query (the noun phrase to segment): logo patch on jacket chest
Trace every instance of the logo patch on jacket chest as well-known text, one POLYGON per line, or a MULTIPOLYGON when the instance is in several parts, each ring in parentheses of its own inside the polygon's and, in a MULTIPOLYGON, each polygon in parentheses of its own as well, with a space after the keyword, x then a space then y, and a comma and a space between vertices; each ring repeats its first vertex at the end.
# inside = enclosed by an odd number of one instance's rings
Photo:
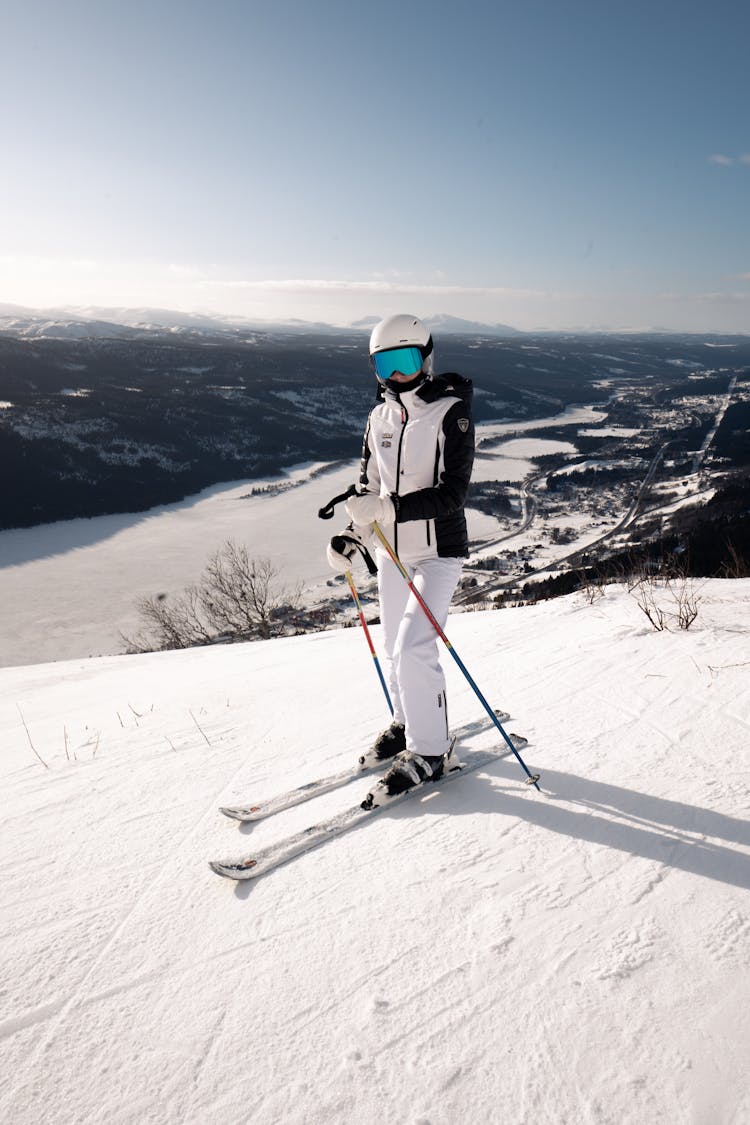
POLYGON ((459 429, 462 433, 466 433, 468 431, 470 423, 468 418, 461 418, 457 420, 457 424, 459 429))

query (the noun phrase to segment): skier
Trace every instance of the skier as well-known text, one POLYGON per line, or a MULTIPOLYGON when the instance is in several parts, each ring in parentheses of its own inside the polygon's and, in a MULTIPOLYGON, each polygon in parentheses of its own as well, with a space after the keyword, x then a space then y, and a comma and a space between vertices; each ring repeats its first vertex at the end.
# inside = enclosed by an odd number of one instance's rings
MULTIPOLYGON (((433 341, 427 327, 412 315, 400 314, 383 319, 372 331, 368 348, 378 383, 378 399, 369 416, 364 437, 358 493, 347 500, 346 509, 352 521, 346 532, 330 541, 326 555, 332 568, 346 573, 375 521, 394 548, 414 584, 442 628, 469 547, 463 507, 471 475, 474 452, 474 429, 471 413, 472 381, 455 374, 433 375, 433 341)), ((379 544, 376 549, 380 611, 395 720, 377 739, 372 750, 377 758, 394 759, 383 780, 392 795, 441 775, 450 746, 445 680, 439 659, 436 632, 389 555, 379 544)))

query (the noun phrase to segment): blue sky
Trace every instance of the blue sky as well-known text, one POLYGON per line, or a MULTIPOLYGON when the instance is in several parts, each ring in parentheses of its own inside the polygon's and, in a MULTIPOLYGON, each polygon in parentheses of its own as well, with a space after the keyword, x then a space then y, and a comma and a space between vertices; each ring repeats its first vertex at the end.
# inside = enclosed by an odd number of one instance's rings
POLYGON ((0 85, 4 114, 0 187, 0 302, 37 306, 158 306, 274 320, 291 317, 345 323, 365 315, 446 313, 525 328, 642 327, 727 331, 750 331, 750 7, 744 0, 695 3, 690 0, 561 0, 344 3, 337 0, 69 1, 5 0, 0 85))

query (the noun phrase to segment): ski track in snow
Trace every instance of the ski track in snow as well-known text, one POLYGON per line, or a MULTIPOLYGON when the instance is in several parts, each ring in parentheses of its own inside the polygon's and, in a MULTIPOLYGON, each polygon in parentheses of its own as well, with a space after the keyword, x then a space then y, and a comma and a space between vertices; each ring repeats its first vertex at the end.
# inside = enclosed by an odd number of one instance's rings
MULTIPOLYGON (((362 639, 355 630, 231 648, 3 670, 3 747, 0 1047, 3 1057, 2 1120, 30 1122, 221 1122, 447 1125, 460 1121, 563 1125, 745 1125, 750 1107, 744 1078, 750 1039, 747 966, 750 962, 750 860, 747 651, 750 582, 710 582, 691 633, 653 633, 625 591, 611 589, 594 608, 573 597, 530 608, 452 617, 448 631, 483 691, 514 715, 507 727, 531 738, 523 758, 542 774, 542 795, 528 789, 512 756, 398 807, 252 884, 233 885, 207 871, 209 857, 262 845, 357 801, 373 781, 367 778, 242 831, 217 813, 220 803, 265 797, 346 764, 386 721, 362 639), (32 755, 15 703, 49 769, 45 771, 32 755), (67 761, 61 736, 64 723, 79 759, 67 761)), ((446 662, 453 723, 467 749, 495 746, 497 737, 459 673, 446 662)))

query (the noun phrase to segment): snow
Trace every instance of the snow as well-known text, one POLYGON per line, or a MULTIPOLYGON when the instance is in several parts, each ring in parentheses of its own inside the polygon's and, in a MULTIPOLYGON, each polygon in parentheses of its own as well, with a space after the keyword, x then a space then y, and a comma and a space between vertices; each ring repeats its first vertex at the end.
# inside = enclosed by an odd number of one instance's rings
MULTIPOLYGON (((588 425, 595 424, 606 419, 607 412, 588 405, 581 406, 569 406, 562 413, 546 418, 535 418, 523 422, 515 421, 509 422, 505 421, 485 423, 481 426, 481 436, 485 438, 496 439, 501 436, 533 430, 564 425, 588 425)), ((477 427, 477 435, 479 439, 480 427, 477 427)))
POLYGON ((642 433, 642 429, 631 428, 615 426, 609 427, 600 427, 593 429, 582 429, 578 431, 579 436, 610 437, 614 437, 623 439, 638 436, 642 433))
POLYGON ((564 475, 591 470, 603 471, 620 468, 632 468, 637 463, 636 459, 590 459, 556 469, 556 475, 564 475))
MULTIPOLYGON (((508 759, 391 810, 255 883, 236 885, 215 876, 205 862, 261 846, 361 798, 366 779, 244 831, 217 814, 219 804, 264 797, 347 765, 388 719, 359 628, 246 645, 0 670, 2 877, 0 884, 3 1075, 0 1118, 15 1122, 224 1122, 449 1125, 462 1121, 565 1125, 740 1125, 750 1119, 746 1064, 750 1040, 747 967, 750 957, 748 771, 750 581, 711 581, 702 586, 699 617, 690 631, 654 633, 625 588, 611 587, 592 605, 581 594, 531 607, 451 616, 447 632, 485 695, 514 714, 509 727, 530 737, 524 760, 542 775, 542 796, 525 787, 518 764, 508 759)), ((465 748, 495 745, 497 736, 453 661, 445 654, 453 726, 465 748)))
POLYGON ((682 496, 671 502, 667 502, 655 506, 648 511, 656 511, 662 516, 666 516, 674 513, 682 509, 707 503, 716 493, 716 488, 705 488, 697 492, 682 496))

